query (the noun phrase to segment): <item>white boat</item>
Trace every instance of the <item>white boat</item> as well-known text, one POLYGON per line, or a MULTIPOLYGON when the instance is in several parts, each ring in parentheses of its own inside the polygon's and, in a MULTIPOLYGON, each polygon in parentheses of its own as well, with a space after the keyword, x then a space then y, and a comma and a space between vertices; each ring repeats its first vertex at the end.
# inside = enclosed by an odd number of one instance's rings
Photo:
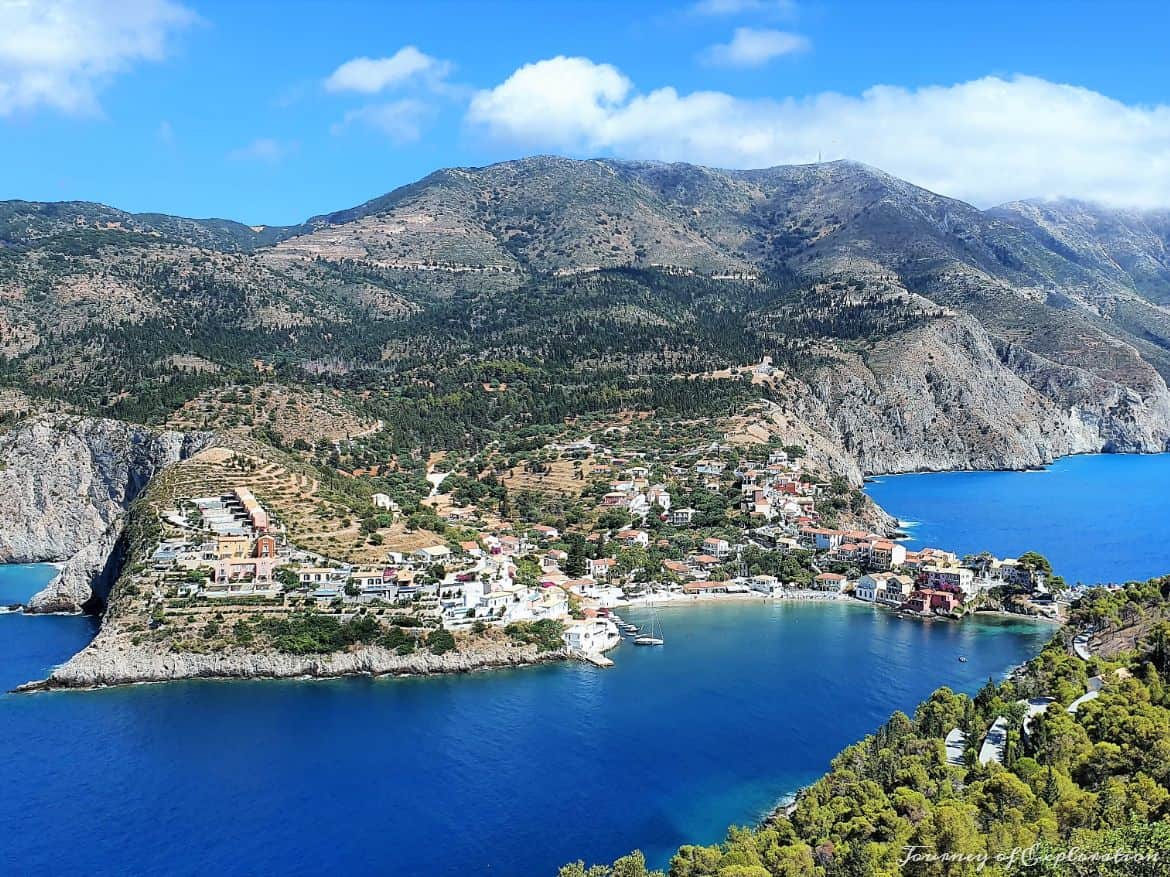
POLYGON ((634 638, 634 644, 640 646, 660 646, 664 644, 664 640, 659 629, 657 614, 650 605, 651 618, 648 628, 644 627, 644 632, 634 638))
POLYGON ((24 607, 20 604, 14 604, 10 605, 4 605, 0 606, 0 614, 12 614, 21 612, 24 607))

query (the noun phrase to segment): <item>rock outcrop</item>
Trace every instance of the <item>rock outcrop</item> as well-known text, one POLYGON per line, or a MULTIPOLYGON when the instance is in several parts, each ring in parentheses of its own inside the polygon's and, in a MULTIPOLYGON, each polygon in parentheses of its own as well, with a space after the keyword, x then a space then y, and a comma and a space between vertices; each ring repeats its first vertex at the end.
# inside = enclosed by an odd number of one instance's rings
POLYGON ((296 655, 270 651, 250 652, 242 649, 206 654, 169 652, 129 643, 117 629, 107 625, 89 646, 52 672, 46 680, 21 686, 21 691, 95 687, 201 678, 239 679, 316 678, 393 674, 416 675, 468 672, 483 669, 527 666, 567 658, 565 651, 540 652, 537 646, 506 643, 477 643, 474 648, 437 655, 420 650, 405 656, 379 646, 364 646, 346 651, 322 655, 296 655))
POLYGON ((28 603, 27 612, 74 612, 98 607, 120 571, 119 543, 125 511, 158 471, 207 445, 211 435, 158 431, 115 420, 45 415, 23 422, 0 438, 0 558, 0 563, 61 562, 61 573, 28 603))
POLYGON ((848 476, 963 469, 1022 469, 1042 466, 1063 455, 1096 452, 1160 452, 1170 447, 1170 392, 1157 372, 1146 368, 1140 390, 1075 366, 1061 364, 1019 346, 996 341, 973 316, 959 315, 881 340, 863 354, 839 352, 796 394, 793 422, 812 424, 842 450, 839 455, 853 464, 834 468, 848 476))

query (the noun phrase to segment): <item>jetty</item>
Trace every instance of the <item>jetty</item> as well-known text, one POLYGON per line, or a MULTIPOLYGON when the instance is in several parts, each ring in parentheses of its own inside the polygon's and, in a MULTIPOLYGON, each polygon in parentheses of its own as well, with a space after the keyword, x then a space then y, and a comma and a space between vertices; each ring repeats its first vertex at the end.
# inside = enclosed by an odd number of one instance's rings
POLYGON ((607 668, 614 666, 614 661, 603 654, 596 652, 582 652, 580 653, 575 653, 574 657, 598 667, 607 668))

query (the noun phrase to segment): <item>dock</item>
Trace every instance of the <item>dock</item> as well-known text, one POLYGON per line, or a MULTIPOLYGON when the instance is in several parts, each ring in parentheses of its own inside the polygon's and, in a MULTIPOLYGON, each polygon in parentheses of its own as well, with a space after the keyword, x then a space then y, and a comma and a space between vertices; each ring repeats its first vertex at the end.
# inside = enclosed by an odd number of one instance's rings
POLYGON ((603 654, 598 652, 587 652, 575 650, 570 650, 569 654, 574 658, 601 668, 608 668, 614 666, 614 661, 603 654))

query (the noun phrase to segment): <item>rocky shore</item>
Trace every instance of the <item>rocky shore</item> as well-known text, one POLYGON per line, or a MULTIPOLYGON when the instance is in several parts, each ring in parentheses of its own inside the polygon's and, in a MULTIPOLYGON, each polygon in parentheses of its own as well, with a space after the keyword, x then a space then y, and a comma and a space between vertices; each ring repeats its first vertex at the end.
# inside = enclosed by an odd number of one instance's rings
POLYGON ((23 692, 70 689, 89 689, 122 685, 197 679, 263 679, 330 678, 364 675, 425 675, 472 672, 477 670, 528 666, 567 659, 565 651, 540 652, 537 646, 505 643, 479 643, 469 648, 437 655, 419 650, 406 656, 373 644, 325 655, 295 655, 271 651, 255 652, 239 649, 215 653, 177 653, 127 644, 106 628, 86 648, 51 673, 45 680, 30 682, 15 689, 23 692))

